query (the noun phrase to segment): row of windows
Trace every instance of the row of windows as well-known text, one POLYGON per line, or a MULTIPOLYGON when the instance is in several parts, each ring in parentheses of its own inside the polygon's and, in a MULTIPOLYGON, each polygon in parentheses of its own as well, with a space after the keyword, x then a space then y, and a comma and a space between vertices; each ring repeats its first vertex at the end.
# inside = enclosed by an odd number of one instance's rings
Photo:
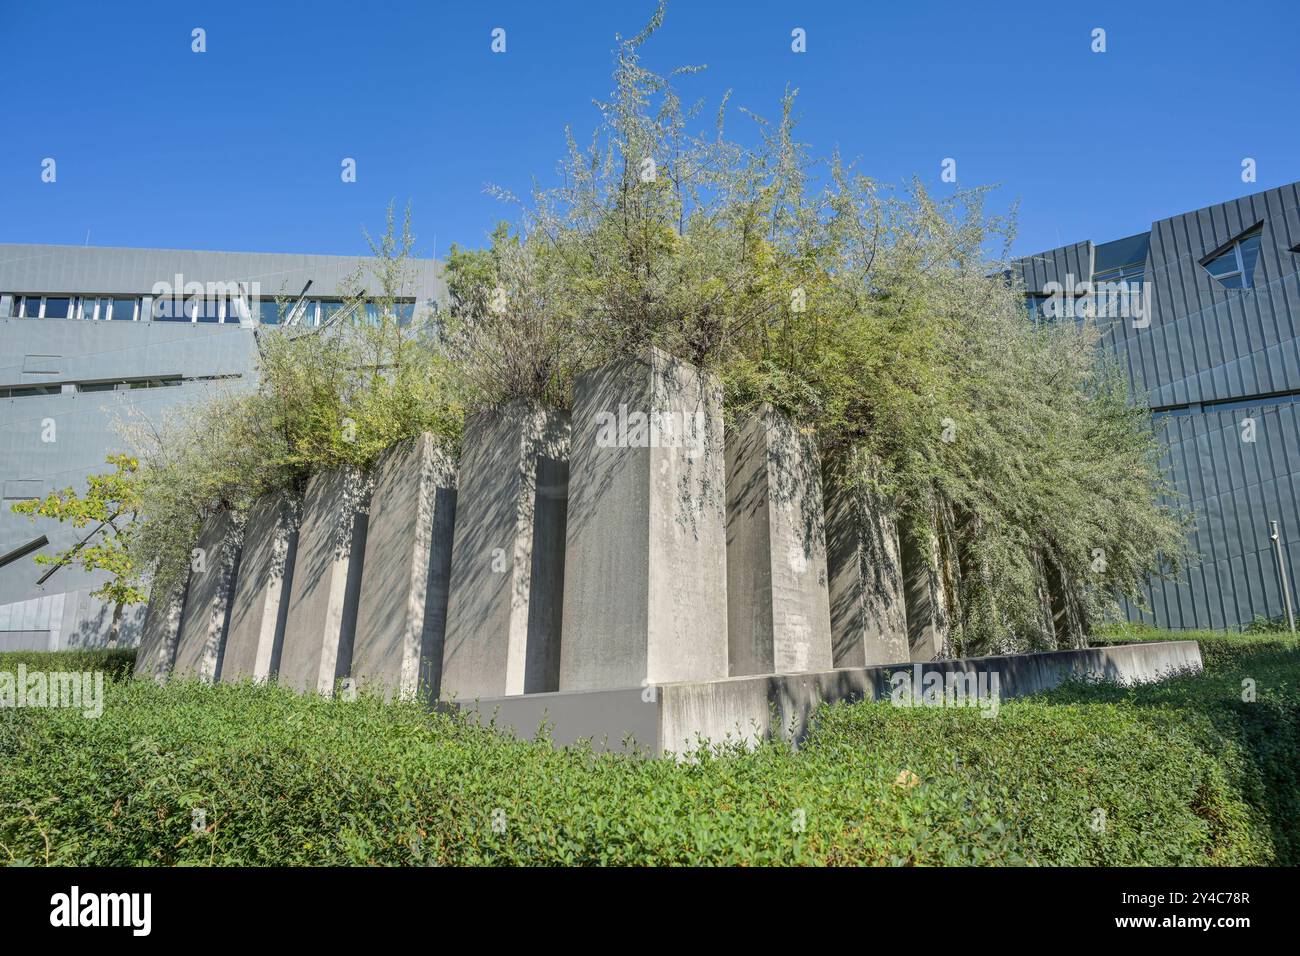
POLYGON ((44 383, 0 388, 0 399, 45 396, 75 393, 89 393, 175 387, 187 382, 213 381, 240 378, 240 373, 191 377, 187 378, 177 375, 80 382, 44 383))
MULTIPOLYGON (((143 307, 143 297, 13 294, 7 318, 73 319, 107 321, 139 321, 143 307)), ((200 323, 237 323, 251 315, 247 302, 241 298, 228 297, 183 299, 159 297, 152 300, 152 320, 200 323)), ((300 304, 288 303, 282 308, 274 299, 257 301, 256 314, 261 324, 276 324, 296 313, 296 323, 308 326, 317 326, 325 323, 345 308, 346 302, 338 299, 305 300, 300 304)), ((413 317, 416 304, 412 301, 400 301, 393 304, 399 324, 408 325, 413 317)), ((363 313, 367 323, 376 324, 379 318, 379 304, 367 301, 363 313)))
POLYGON ((7 317, 22 318, 37 318, 135 321, 141 299, 130 297, 112 297, 19 295, 14 294, 7 317))

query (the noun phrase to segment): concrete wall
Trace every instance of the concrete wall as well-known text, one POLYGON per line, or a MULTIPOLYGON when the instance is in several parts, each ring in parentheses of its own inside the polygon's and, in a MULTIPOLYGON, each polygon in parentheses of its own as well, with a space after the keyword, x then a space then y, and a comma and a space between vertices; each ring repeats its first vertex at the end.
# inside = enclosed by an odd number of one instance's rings
POLYGON ((220 679, 228 682, 246 679, 265 681, 274 677, 278 668, 288 608, 292 571, 302 504, 285 493, 275 493, 259 499, 252 507, 247 519, 244 544, 234 593, 220 679))
POLYGON ((910 660, 902 564, 897 528, 885 503, 865 485, 852 482, 832 468, 826 474, 826 522, 834 667, 859 667, 910 660))
POLYGON ((725 473, 720 384, 691 366, 654 348, 638 356, 617 361, 579 376, 575 383, 560 678, 560 690, 610 689, 666 680, 709 679, 727 674, 726 538, 725 473))
POLYGON ((222 510, 209 518, 200 533, 196 546, 197 554, 192 561, 172 672, 179 676, 192 676, 210 683, 219 677, 227 631, 231 599, 236 577, 243 534, 242 519, 222 510))
POLYGON ((349 674, 362 569, 371 484, 366 476, 351 468, 340 468, 313 476, 307 486, 294 564, 278 679, 279 684, 299 690, 332 694, 336 680, 349 674))
POLYGON ((135 664, 135 677, 146 677, 162 682, 170 675, 174 662, 185 598, 187 577, 182 577, 170 588, 154 587, 151 592, 138 646, 135 664))
POLYGON ((442 697, 463 699, 556 690, 559 682, 562 595, 565 563, 564 543, 568 504, 569 415, 518 401, 500 410, 481 413, 467 424, 463 438, 441 685, 442 697))
POLYGON ((431 435, 426 434, 391 447, 377 463, 368 524, 351 675, 361 684, 378 684, 389 697, 437 699, 440 685, 457 494, 455 466, 431 435))
MULTIPOLYGON (((561 746, 589 739, 602 748, 645 752, 654 755, 694 751, 701 739, 717 744, 728 739, 750 744, 765 738, 783 739, 797 745, 811 729, 813 716, 821 704, 865 700, 890 700, 896 676, 902 686, 925 687, 929 674, 945 683, 960 676, 967 687, 973 677, 976 688, 998 689, 985 703, 1027 696, 1056 687, 1068 679, 1106 680, 1125 684, 1146 683, 1203 668, 1198 645, 1192 640, 899 665, 841 669, 818 673, 752 676, 609 691, 564 692, 516 698, 491 698, 463 704, 463 709, 472 717, 523 738, 532 738, 546 722, 552 740, 561 746)), ((997 711, 981 707, 994 720, 997 711)))
POLYGON ((814 437, 797 429, 787 417, 766 404, 746 417, 726 436, 727 504, 727 616, 729 632, 729 671, 732 675, 828 670, 833 667, 820 461, 814 437))

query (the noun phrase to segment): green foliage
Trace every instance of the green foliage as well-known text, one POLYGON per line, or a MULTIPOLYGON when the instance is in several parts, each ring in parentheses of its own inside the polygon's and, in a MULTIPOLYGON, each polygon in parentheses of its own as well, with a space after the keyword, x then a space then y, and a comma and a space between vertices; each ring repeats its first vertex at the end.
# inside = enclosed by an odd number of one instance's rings
POLYGON ((61 567, 76 564, 86 571, 107 573, 109 577, 91 593, 115 606, 114 628, 119 624, 123 605, 143 602, 147 596, 140 586, 140 564, 131 556, 132 537, 136 530, 135 521, 140 508, 138 461, 125 453, 107 456, 106 462, 114 467, 114 472, 87 475, 87 490, 80 494, 72 486, 52 493, 45 498, 17 502, 11 507, 14 513, 66 522, 78 529, 91 528, 91 533, 76 544, 54 555, 37 554, 34 559, 37 564, 61 567))
POLYGON ((57 652, 39 651, 14 651, 0 652, 0 671, 15 672, 19 664, 25 665, 29 672, 36 671, 90 672, 103 671, 107 680, 123 680, 131 678, 134 673, 136 650, 132 648, 98 649, 79 648, 57 652))
POLYGON ((874 489, 912 537, 938 540, 938 573, 953 626, 949 652, 955 655, 1056 646, 1044 583, 1050 578, 1065 597, 1070 644, 1124 595, 1138 602, 1149 575, 1175 572, 1186 557, 1186 517, 1173 506, 1149 412, 1127 394, 1125 378, 1100 347, 1096 325, 1036 324, 1026 319, 1022 294, 1007 278, 1011 221, 985 214, 983 189, 933 196, 919 183, 895 193, 837 157, 816 160, 798 137, 795 91, 787 91, 776 122, 742 111, 755 125, 749 134, 729 136, 726 97, 712 125, 699 130, 700 105, 687 106, 672 80, 644 68, 640 50, 665 18, 662 4, 649 25, 615 51, 614 83, 588 148, 580 148, 570 132, 557 188, 537 190, 521 205, 517 230, 499 226, 485 251, 454 250, 448 261, 453 341, 462 372, 488 404, 522 396, 564 404, 573 375, 610 358, 656 345, 720 374, 731 415, 767 400, 818 431, 825 457, 874 489))
MULTIPOLYGON (((1227 638, 1245 649, 1233 666, 1137 689, 1082 683, 1028 700, 1005 702, 995 719, 967 709, 896 708, 884 703, 829 706, 817 716, 815 732, 796 753, 778 745, 697 753, 692 761, 648 760, 510 739, 452 717, 365 696, 354 702, 295 695, 277 687, 121 680, 107 686, 105 715, 90 721, 72 711, 25 710, 0 713, 0 860, 83 865, 184 864, 632 864, 868 864, 1295 865, 1296 754, 1300 752, 1300 650, 1265 650, 1252 639, 1227 638), (1261 694, 1253 705, 1239 700, 1242 674, 1254 675, 1261 694), (205 830, 193 832, 193 810, 204 810, 205 830)), ((17 666, 14 657, 0 655, 0 668, 17 666)))

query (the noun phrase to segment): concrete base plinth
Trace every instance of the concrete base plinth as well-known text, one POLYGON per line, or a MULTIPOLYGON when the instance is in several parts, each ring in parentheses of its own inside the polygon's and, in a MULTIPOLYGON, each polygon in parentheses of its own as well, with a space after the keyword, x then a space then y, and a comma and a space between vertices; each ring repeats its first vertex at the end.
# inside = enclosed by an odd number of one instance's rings
POLYGON ((852 482, 848 477, 828 469, 826 477, 826 515, 834 667, 858 667, 910 661, 902 567, 897 529, 884 503, 865 485, 852 482))
POLYGON ((569 463, 569 415, 524 402, 514 402, 499 410, 479 414, 467 424, 463 437, 441 681, 441 697, 461 699, 551 691, 558 687, 569 463))
POLYGON ((376 685, 389 697, 436 699, 440 682, 457 493, 455 466, 431 435, 426 434, 391 447, 376 464, 365 546, 365 555, 352 660, 352 675, 361 686, 376 685))
POLYGON ((187 578, 183 576, 168 589, 156 585, 152 588, 137 650, 134 673, 136 677, 146 677, 161 682, 165 680, 173 668, 185 597, 187 578))
POLYGON ((796 746, 810 731, 811 718, 821 704, 885 699, 899 706, 958 706, 976 708, 993 718, 1001 701, 1051 689, 1070 679, 1106 680, 1125 684, 1150 683, 1176 674, 1202 670, 1199 646, 1195 641, 1172 641, 1084 649, 833 670, 819 673, 753 676, 615 690, 555 693, 479 700, 460 705, 471 717, 524 739, 533 738, 544 724, 556 745, 567 745, 589 738, 599 748, 657 755, 690 753, 702 740, 717 744, 729 740, 751 745, 765 739, 782 739, 796 746))
POLYGON ((287 616, 293 564, 302 505, 286 493, 275 493, 259 499, 250 510, 245 528, 244 545, 230 613, 230 621, 220 678, 226 682, 250 679, 261 682, 273 678, 277 672, 287 616))
POLYGON ((349 674, 365 543, 370 486, 369 478, 353 468, 340 468, 314 475, 307 485, 293 569, 278 680, 281 685, 298 690, 332 694, 336 680, 349 674))
POLYGON ((765 404, 726 434, 727 512, 727 619, 729 631, 729 671, 731 676, 829 670, 832 666, 830 611, 819 455, 813 435, 798 430, 786 416, 765 404))
POLYGON ((579 376, 575 383, 560 678, 560 690, 608 689, 673 680, 704 680, 727 676, 727 641, 725 471, 720 383, 655 348, 639 356, 617 361, 579 376))
POLYGON ((242 540, 242 522, 228 511, 221 511, 209 518, 200 533, 192 563, 178 638, 173 672, 178 676, 192 676, 206 682, 214 682, 220 673, 234 587, 242 540))

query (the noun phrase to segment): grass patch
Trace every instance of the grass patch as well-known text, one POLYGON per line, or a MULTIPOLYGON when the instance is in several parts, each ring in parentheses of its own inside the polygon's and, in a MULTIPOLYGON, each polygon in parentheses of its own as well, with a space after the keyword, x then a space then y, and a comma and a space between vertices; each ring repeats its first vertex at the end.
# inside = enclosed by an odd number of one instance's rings
MULTIPOLYGON (((1296 775, 1300 738, 1300 654, 1295 645, 1214 634, 1236 648, 1235 654, 1206 654, 1211 670, 1140 689, 1077 683, 1031 699, 1005 702, 994 719, 977 710, 907 709, 872 703, 825 707, 812 736, 796 754, 780 746, 698 753, 694 762, 678 764, 507 739, 456 718, 364 697, 352 703, 298 695, 273 687, 114 680, 107 685, 105 715, 94 721, 68 710, 0 711, 0 860, 10 863, 98 865, 543 864, 942 864, 1225 865, 1297 863, 1298 847, 1289 829, 1300 807, 1296 775), (1255 680, 1256 700, 1242 701, 1242 680, 1255 680)), ((57 656, 0 655, 0 668, 84 669, 57 656)))

